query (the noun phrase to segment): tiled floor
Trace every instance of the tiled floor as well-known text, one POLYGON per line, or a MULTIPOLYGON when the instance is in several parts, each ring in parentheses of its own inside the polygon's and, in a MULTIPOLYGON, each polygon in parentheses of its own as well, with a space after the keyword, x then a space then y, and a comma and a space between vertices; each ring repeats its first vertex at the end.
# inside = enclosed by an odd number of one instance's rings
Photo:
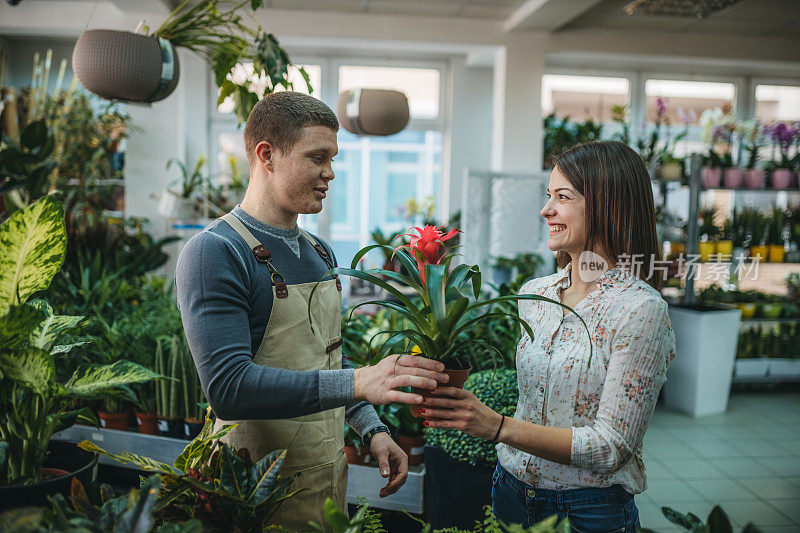
POLYGON ((728 514, 736 532, 751 521, 766 533, 800 532, 800 392, 793 388, 791 392, 751 391, 733 392, 728 410, 725 414, 695 419, 670 411, 659 404, 644 440, 644 457, 648 478, 648 489, 636 498, 642 526, 665 532, 681 530, 665 519, 660 510, 661 506, 671 507, 683 513, 692 512, 705 520, 715 504, 719 504, 728 514))

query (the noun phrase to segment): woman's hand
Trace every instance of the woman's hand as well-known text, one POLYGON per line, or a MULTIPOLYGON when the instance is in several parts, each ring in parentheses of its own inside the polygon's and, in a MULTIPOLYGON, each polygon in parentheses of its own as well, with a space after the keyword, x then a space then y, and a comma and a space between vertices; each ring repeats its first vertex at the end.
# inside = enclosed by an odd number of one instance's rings
POLYGON ((436 389, 436 395, 447 396, 449 398, 437 397, 426 397, 422 406, 421 414, 427 420, 422 424, 427 427, 445 429, 456 429, 482 439, 492 440, 495 436, 502 420, 502 416, 480 402, 472 392, 458 388, 441 386, 436 389))

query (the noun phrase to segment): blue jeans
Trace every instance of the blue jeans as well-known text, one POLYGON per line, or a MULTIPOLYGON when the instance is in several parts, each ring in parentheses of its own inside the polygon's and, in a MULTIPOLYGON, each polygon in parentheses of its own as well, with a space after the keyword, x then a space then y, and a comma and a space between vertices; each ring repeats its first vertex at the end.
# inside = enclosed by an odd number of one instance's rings
POLYGON ((556 513, 560 520, 568 517, 573 533, 608 533, 635 532, 640 525, 638 512, 633 495, 629 493, 620 485, 601 488, 586 488, 567 490, 549 490, 539 489, 518 480, 498 464, 493 475, 492 484, 492 507, 497 518, 506 523, 520 523, 526 528, 556 513))

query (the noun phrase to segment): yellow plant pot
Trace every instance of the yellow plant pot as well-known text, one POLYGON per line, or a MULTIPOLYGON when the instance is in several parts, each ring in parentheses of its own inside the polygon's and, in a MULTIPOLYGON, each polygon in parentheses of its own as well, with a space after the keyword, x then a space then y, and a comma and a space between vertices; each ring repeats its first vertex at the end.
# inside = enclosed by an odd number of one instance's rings
POLYGON ((710 262, 711 258, 716 252, 716 242, 705 241, 707 242, 698 242, 698 252, 700 256, 700 262, 710 262))
POLYGON ((741 319, 751 319, 755 314, 757 307, 755 303, 736 303, 737 307, 741 310, 741 319))
POLYGON ((721 240, 717 242, 716 249, 716 253, 720 255, 728 256, 723 260, 729 261, 733 253, 733 242, 730 240, 721 240))
POLYGON ((768 245, 769 252, 768 253, 769 258, 769 262, 779 263, 784 261, 785 253, 785 248, 781 245, 768 245))
POLYGON ((767 246, 763 245, 758 245, 756 246, 751 246, 749 250, 749 254, 751 259, 755 261, 766 261, 768 256, 768 251, 767 246))

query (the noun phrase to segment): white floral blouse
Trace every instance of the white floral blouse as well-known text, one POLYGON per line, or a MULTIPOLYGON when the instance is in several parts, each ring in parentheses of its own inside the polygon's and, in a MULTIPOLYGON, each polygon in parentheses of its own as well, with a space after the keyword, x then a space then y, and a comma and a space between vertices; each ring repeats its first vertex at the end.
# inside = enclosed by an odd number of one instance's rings
MULTIPOLYGON (((597 282, 598 287, 576 306, 575 310, 586 323, 592 336, 593 354, 590 367, 588 335, 581 321, 569 311, 564 315, 561 307, 546 302, 519 301, 519 316, 530 325, 534 335, 532 340, 524 331, 516 352, 519 398, 515 418, 546 426, 572 428, 571 462, 569 466, 545 460, 503 444, 497 446, 500 464, 519 480, 541 489, 568 489, 586 487, 602 487, 620 484, 630 493, 639 494, 647 488, 645 468, 642 457, 642 440, 651 417, 668 367, 675 355, 675 340, 666 303, 657 291, 629 271, 619 266, 608 270, 597 282)), ((526 282, 519 294, 536 294, 560 301, 558 289, 570 286, 570 264, 555 274, 526 282)))

